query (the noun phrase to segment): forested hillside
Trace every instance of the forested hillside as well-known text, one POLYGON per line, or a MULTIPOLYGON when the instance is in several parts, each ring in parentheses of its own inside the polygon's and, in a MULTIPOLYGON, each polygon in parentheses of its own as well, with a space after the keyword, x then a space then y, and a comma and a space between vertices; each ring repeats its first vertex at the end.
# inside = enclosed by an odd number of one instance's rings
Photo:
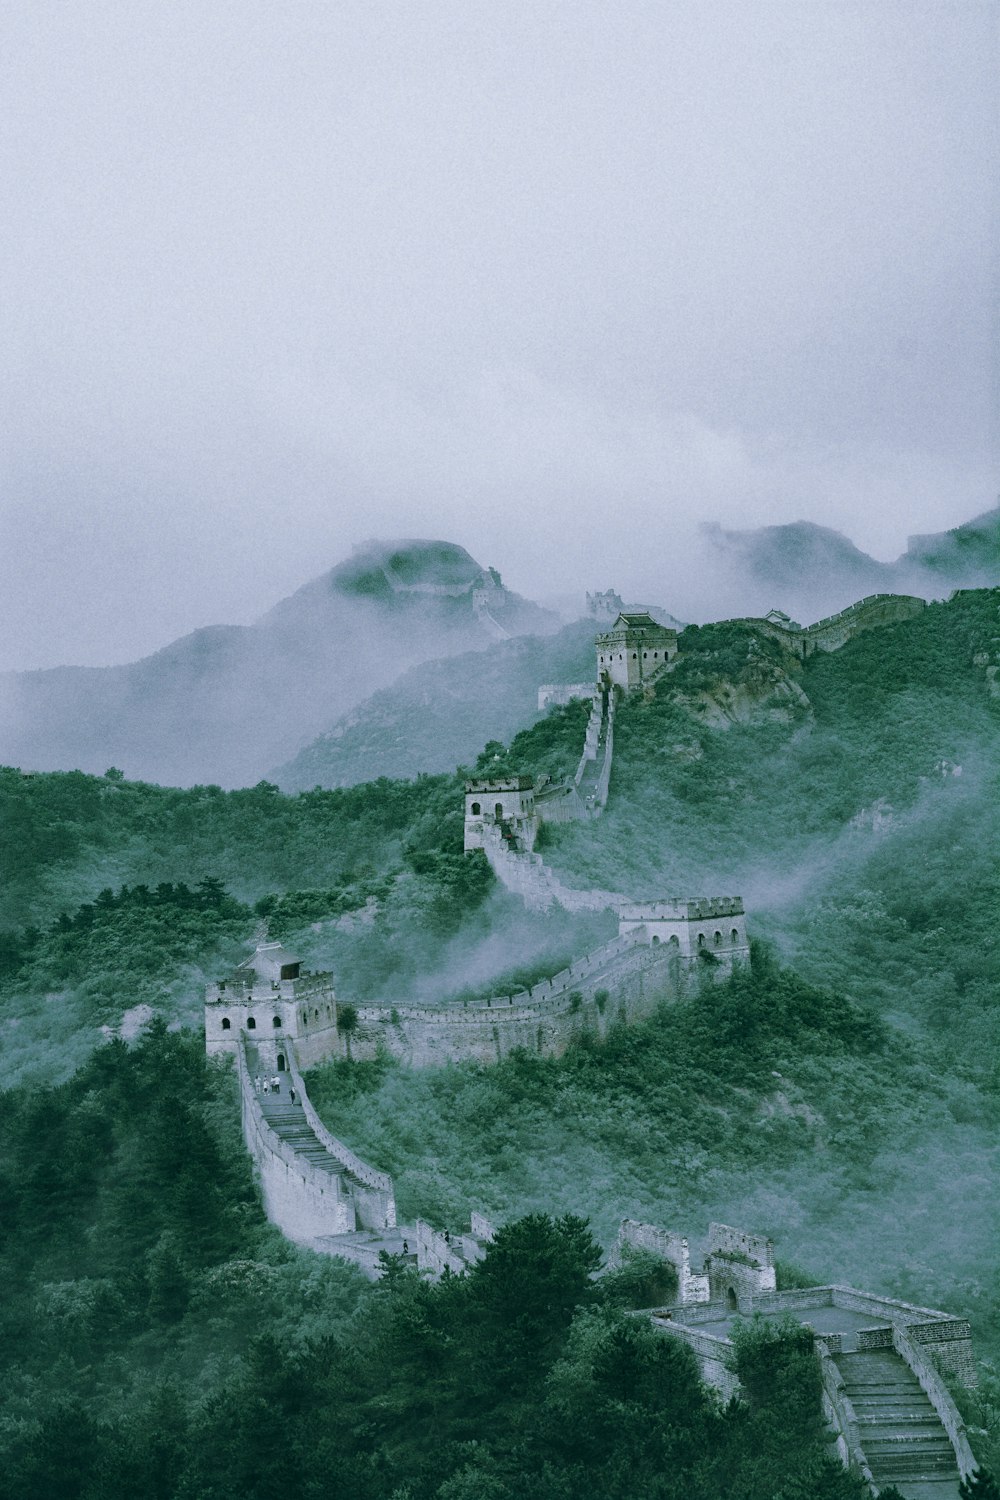
POLYGON ((594 623, 581 620, 554 635, 497 642, 488 652, 473 652, 412 668, 390 686, 374 694, 285 765, 271 773, 284 791, 348 785, 382 776, 409 777, 421 772, 440 772, 474 759, 482 746, 489 739, 508 739, 536 718, 538 685, 547 682, 589 682, 594 676, 594 623))
MULTIPOLYGON (((585 1473, 558 1446, 551 1425, 570 1386, 580 1420, 603 1432, 593 1356, 658 1369, 659 1346, 631 1345, 607 1304, 537 1333, 545 1390, 512 1374, 508 1406, 477 1365, 484 1290, 416 1289, 405 1275, 368 1294, 348 1271, 287 1250, 262 1223, 242 1157, 230 1078, 203 1067, 199 1031, 202 984, 240 958, 263 919, 350 998, 443 998, 464 988, 484 992, 510 970, 541 974, 610 934, 612 916, 531 915, 497 888, 482 856, 463 856, 460 773, 283 796, 276 787, 167 789, 107 776, 0 774, 4 895, 0 1009, 7 1085, 2 1163, 15 1420, 7 1435, 0 1493, 103 1495, 98 1474, 140 1475, 152 1428, 169 1433, 166 1496, 306 1493, 325 1462, 349 1494, 582 1496, 585 1473), (90 1049, 143 1004, 192 1032, 90 1049), (50 1384, 51 1351, 27 1349, 24 1330, 39 1306, 61 1332, 61 1376, 50 1384), (504 1405, 515 1444, 481 1437, 482 1402, 504 1405), (312 1421, 378 1439, 340 1438, 337 1454, 315 1445, 312 1421), (265 1402, 284 1414, 281 1441, 249 1417, 265 1402), (431 1419, 447 1437, 430 1455, 419 1434, 431 1419)), ((767 1232, 815 1278, 851 1281, 969 1315, 982 1353, 1000 1355, 995 1266, 999 1025, 996 842, 1000 829, 996 593, 984 590, 801 663, 746 626, 728 624, 685 631, 681 665, 650 694, 621 704, 609 812, 601 822, 545 831, 544 854, 574 884, 598 883, 642 894, 742 892, 752 932, 770 939, 751 972, 555 1060, 515 1056, 492 1070, 468 1065, 411 1073, 385 1060, 319 1069, 310 1087, 331 1126, 397 1179, 401 1210, 457 1227, 474 1207, 511 1222, 525 1213, 586 1216, 605 1247, 625 1214, 697 1234, 712 1216, 767 1232)), ((578 757, 586 711, 573 704, 479 754, 478 769, 566 772, 578 757)), ((663 1429, 689 1431, 677 1406, 653 1415, 622 1397, 631 1416, 586 1459, 611 1496, 629 1468, 663 1462, 663 1429)), ((714 1500, 719 1475, 700 1470, 677 1435, 676 1494, 714 1500)), ((750 1429, 720 1427, 713 1438, 734 1465, 750 1429)), ((536 1220, 527 1235, 568 1235, 587 1260, 585 1235, 536 1220)), ((770 1497, 778 1481, 765 1462, 744 1493, 770 1497)), ((849 1494, 817 1468, 809 1494, 849 1494)), ((801 1463, 813 1475, 818 1451, 805 1437, 801 1463)), ((779 1425, 786 1461, 798 1441, 779 1425)), ((692 1423, 722 1420, 697 1406, 692 1423)))
POLYGON ((170 1036, 160 1024, 132 1051, 119 1044, 101 1049, 71 1081, 54 1090, 5 1093, 0 1222, 0 1364, 5 1400, 0 1432, 0 1496, 49 1500, 114 1500, 139 1494, 165 1500, 287 1500, 316 1495, 375 1500, 391 1495, 419 1500, 586 1500, 596 1492, 615 1500, 641 1493, 667 1500, 725 1500, 736 1481, 747 1500, 769 1500, 780 1484, 801 1483, 822 1500, 860 1500, 861 1491, 829 1454, 808 1334, 747 1326, 736 1355, 750 1394, 749 1406, 722 1411, 700 1386, 692 1354, 622 1310, 667 1289, 643 1259, 595 1283, 602 1253, 582 1219, 535 1214, 507 1226, 472 1274, 430 1286, 397 1261, 376 1290, 345 1264, 290 1247, 262 1218, 241 1144, 233 1078, 206 1065, 198 1039, 170 1036))

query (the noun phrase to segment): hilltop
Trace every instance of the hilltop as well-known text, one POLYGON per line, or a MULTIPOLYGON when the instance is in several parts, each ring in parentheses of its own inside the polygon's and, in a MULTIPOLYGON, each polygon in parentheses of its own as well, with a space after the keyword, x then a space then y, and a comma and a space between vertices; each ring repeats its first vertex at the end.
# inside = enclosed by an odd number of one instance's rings
POLYGON ((486 647, 499 638, 558 629, 556 617, 505 589, 498 575, 477 563, 465 549, 444 541, 408 541, 367 543, 354 556, 283 600, 252 626, 214 626, 199 630, 136 662, 109 668, 66 668, 0 675, 0 760, 30 770, 80 769, 97 773, 116 765, 135 778, 171 784, 249 785, 333 723, 346 710, 417 663, 486 647))
POLYGON ((893 561, 883 562, 869 556, 840 532, 806 521, 738 531, 710 522, 701 527, 708 569, 717 591, 734 602, 734 613, 761 613, 775 604, 795 616, 811 619, 840 610, 861 596, 880 592, 916 594, 927 599, 942 599, 956 588, 989 587, 1000 581, 1000 505, 950 531, 909 538, 906 552, 893 561))

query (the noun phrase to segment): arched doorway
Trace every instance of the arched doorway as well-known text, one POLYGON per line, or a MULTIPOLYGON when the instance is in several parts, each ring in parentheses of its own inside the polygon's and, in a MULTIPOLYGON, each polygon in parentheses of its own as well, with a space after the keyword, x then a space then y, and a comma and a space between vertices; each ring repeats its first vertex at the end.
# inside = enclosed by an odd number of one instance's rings
POLYGON ((286 1060, 284 1054, 279 1052, 277 1055, 277 1070, 283 1073, 286 1069, 286 1060))
POLYGON ((734 1288, 730 1286, 727 1291, 726 1296, 727 1303, 729 1310, 734 1312, 738 1310, 738 1299, 734 1288))

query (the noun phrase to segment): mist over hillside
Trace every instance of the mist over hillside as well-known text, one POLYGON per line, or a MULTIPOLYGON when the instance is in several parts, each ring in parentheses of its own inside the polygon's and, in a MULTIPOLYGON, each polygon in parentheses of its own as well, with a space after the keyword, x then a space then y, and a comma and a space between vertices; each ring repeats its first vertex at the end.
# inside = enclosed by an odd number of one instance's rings
POLYGON ((98 773, 113 765, 138 778, 169 784, 248 785, 331 724, 348 708, 417 662, 486 647, 496 638, 530 631, 542 634, 559 626, 555 616, 509 592, 462 548, 444 541, 369 542, 349 559, 279 603, 253 626, 218 626, 200 630, 133 664, 106 668, 68 667, 0 676, 0 760, 32 770, 79 769, 98 773), (475 594, 483 579, 482 601, 475 594))
MULTIPOLYGON (((310 1075, 310 1092, 330 1127, 393 1174, 404 1213, 457 1225, 474 1206, 507 1221, 527 1212, 585 1215, 606 1245, 624 1214, 697 1234, 708 1219, 754 1226, 812 1279, 860 1284, 970 1317, 981 1354, 1000 1353, 1000 1304, 995 1293, 996 1125, 1000 1103, 996 845, 1000 837, 1000 589, 970 591, 803 660, 764 628, 734 621, 684 630, 672 672, 619 703, 609 809, 600 820, 543 829, 541 856, 573 886, 600 884, 641 896, 736 891, 746 899, 750 932, 771 944, 735 980, 665 1004, 647 1023, 580 1040, 559 1059, 517 1053, 491 1069, 472 1062, 414 1071, 386 1056, 360 1064, 341 1059, 310 1075)), ((133 1068, 148 1080, 127 1129, 155 1156, 144 1101, 158 1090, 173 1098, 162 1023, 198 1033, 205 985, 241 959, 262 919, 314 969, 332 971, 340 1000, 459 1002, 543 977, 610 936, 610 913, 531 912, 495 882, 481 854, 463 855, 463 782, 455 772, 284 795, 275 787, 173 789, 80 772, 31 774, 1 772, 0 1027, 13 1108, 29 1140, 37 1085, 77 1075, 90 1100, 75 1129, 94 1130, 94 1082, 133 1068), (138 1033, 154 1016, 150 1048, 93 1044, 138 1033)), ((188 1352, 207 1339, 208 1272, 180 1240, 148 1242, 128 1327, 144 1328, 142 1308, 166 1305, 188 1352)), ((560 774, 578 758, 586 713, 578 703, 555 709, 479 757, 492 768, 560 774)), ((84 1281, 70 1260, 44 1273, 86 1311, 95 1277, 112 1290, 119 1271, 94 1251, 84 1281)), ((497 654, 528 682, 540 642, 507 642, 497 654)), ((265 1231, 251 1199, 227 1255, 240 1256, 265 1231)), ((105 1341, 118 1361, 110 1387, 129 1386, 120 1318, 105 1341)), ((584 650, 583 632, 566 631, 552 649, 584 650)), ((237 1109, 218 1106, 234 1154, 237 1109)), ((987 1416, 986 1450, 1000 1454, 1000 1426, 987 1416)), ((298 1317, 298 1292, 282 1291, 283 1317, 298 1317)), ((18 1307, 43 1294, 25 1272, 18 1307)), ((96 1212, 112 1224, 120 1205, 112 1194, 96 1212)), ((253 1299, 247 1326, 259 1330, 262 1304, 253 1299)))
MULTIPOLYGON (((560 629, 557 615, 505 589, 498 575, 452 542, 405 539, 364 543, 350 558, 273 607, 254 626, 207 626, 128 666, 62 668, 0 675, 0 760, 27 770, 121 768, 130 776, 171 785, 250 785, 272 773, 291 788, 442 769, 472 754, 476 744, 475 717, 502 739, 527 720, 533 663, 538 681, 589 678, 582 648, 538 645, 517 654, 513 638, 550 636, 560 629), (435 667, 423 682, 413 668, 477 652, 482 666, 435 667)), ((780 607, 807 623, 870 592, 902 590, 939 598, 955 587, 994 583, 1000 576, 1000 507, 952 532, 912 539, 908 553, 894 564, 877 563, 837 533, 808 523, 738 533, 707 527, 700 566, 699 613, 701 620, 780 607)))
POLYGON ((539 685, 548 682, 588 683, 594 673, 594 621, 581 620, 548 637, 527 637, 497 643, 487 650, 418 665, 350 711, 332 730, 316 739, 291 761, 270 774, 285 792, 350 785, 382 776, 407 777, 423 772, 441 772, 473 761, 487 740, 506 741, 541 715, 537 707, 539 685))
POLYGON ((878 592, 910 593, 929 600, 943 598, 955 588, 992 586, 1000 580, 1000 505, 960 526, 944 533, 910 537, 906 552, 893 562, 881 562, 862 551, 840 532, 806 521, 734 532, 712 522, 701 527, 705 564, 714 582, 711 592, 726 604, 725 613, 758 615, 778 606, 805 625, 840 610, 863 596, 878 592))

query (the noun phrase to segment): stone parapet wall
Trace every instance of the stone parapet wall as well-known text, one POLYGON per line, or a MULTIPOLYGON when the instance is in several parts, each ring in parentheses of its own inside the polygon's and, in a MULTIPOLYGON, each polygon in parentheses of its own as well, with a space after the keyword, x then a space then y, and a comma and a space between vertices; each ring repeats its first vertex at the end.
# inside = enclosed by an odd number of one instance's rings
POLYGON ((757 617, 741 617, 729 623, 751 625, 762 633, 778 641, 803 659, 817 650, 832 651, 839 649, 855 636, 869 629, 915 618, 926 608, 926 601, 919 597, 881 593, 865 597, 836 614, 824 618, 807 627, 796 626, 791 621, 787 627, 775 621, 757 617))
POLYGON ((264 1117, 248 1071, 244 1047, 240 1046, 236 1054, 241 1100, 241 1112, 244 1141, 255 1164, 267 1216, 287 1238, 298 1244, 311 1245, 318 1236, 352 1233, 356 1227, 355 1207, 343 1179, 320 1170, 299 1155, 273 1131, 264 1117))
POLYGON ((730 1362, 732 1346, 728 1341, 710 1336, 668 1318, 653 1316, 650 1323, 657 1332, 669 1337, 676 1338, 688 1345, 697 1358, 702 1380, 719 1392, 724 1404, 739 1393, 740 1383, 730 1362))
POLYGON ((744 1254, 761 1266, 774 1267, 774 1243, 766 1236, 751 1234, 734 1227, 714 1222, 709 1224, 707 1250, 706 1254, 744 1254))
MULTIPOLYGON (((963 1478, 967 1478, 977 1467, 969 1444, 965 1425, 951 1395, 925 1349, 918 1347, 913 1337, 914 1329, 904 1330, 897 1325, 892 1330, 893 1346, 914 1372, 946 1431, 954 1449, 958 1466, 963 1478)), ((971 1379, 967 1379, 955 1370, 967 1385, 976 1383, 975 1368, 971 1361, 971 1342, 969 1348, 969 1364, 971 1379)))
POLYGON ((836 1443, 838 1455, 845 1467, 853 1467, 863 1480, 874 1488, 874 1480, 862 1447, 858 1417, 849 1396, 841 1373, 832 1357, 840 1348, 840 1335, 825 1335, 814 1340, 814 1348, 820 1367, 824 1414, 830 1426, 837 1435, 836 1443))
POLYGON ((372 1058, 382 1049, 414 1066, 436 1065, 468 1058, 491 1064, 518 1048, 545 1055, 560 1055, 573 1039, 588 1031, 603 1036, 615 1021, 640 1019, 650 1015, 663 1000, 682 998, 696 985, 694 967, 672 956, 669 950, 617 939, 579 964, 520 996, 500 997, 473 1006, 419 1007, 408 1005, 358 1006, 358 1027, 351 1039, 352 1057, 372 1058), (599 1007, 596 996, 603 989, 609 990, 609 1000, 599 1007))
POLYGON ((427 1270, 439 1275, 447 1269, 456 1274, 461 1274, 467 1267, 466 1261, 458 1250, 442 1232, 436 1230, 428 1223, 421 1219, 417 1219, 413 1229, 413 1235, 416 1243, 417 1263, 420 1270, 427 1270))
POLYGON ((626 1218, 622 1223, 619 1230, 616 1258, 620 1264, 622 1247, 626 1246, 650 1252, 673 1265, 678 1273, 678 1296, 682 1304, 707 1302, 709 1295, 708 1278, 691 1273, 688 1240, 680 1235, 626 1218))
POLYGON ((361 1226, 370 1230, 379 1230, 396 1226, 396 1210, 392 1177, 371 1166, 331 1133, 317 1114, 309 1098, 306 1086, 294 1056, 289 1057, 289 1070, 299 1094, 305 1117, 317 1138, 330 1154, 343 1165, 350 1176, 349 1188, 361 1226))
POLYGON ((572 912, 615 909, 624 899, 620 893, 591 889, 581 890, 566 887, 552 871, 546 867, 539 856, 509 848, 498 828, 485 823, 481 829, 482 847, 497 879, 509 890, 520 897, 530 909, 547 910, 555 903, 572 912))

